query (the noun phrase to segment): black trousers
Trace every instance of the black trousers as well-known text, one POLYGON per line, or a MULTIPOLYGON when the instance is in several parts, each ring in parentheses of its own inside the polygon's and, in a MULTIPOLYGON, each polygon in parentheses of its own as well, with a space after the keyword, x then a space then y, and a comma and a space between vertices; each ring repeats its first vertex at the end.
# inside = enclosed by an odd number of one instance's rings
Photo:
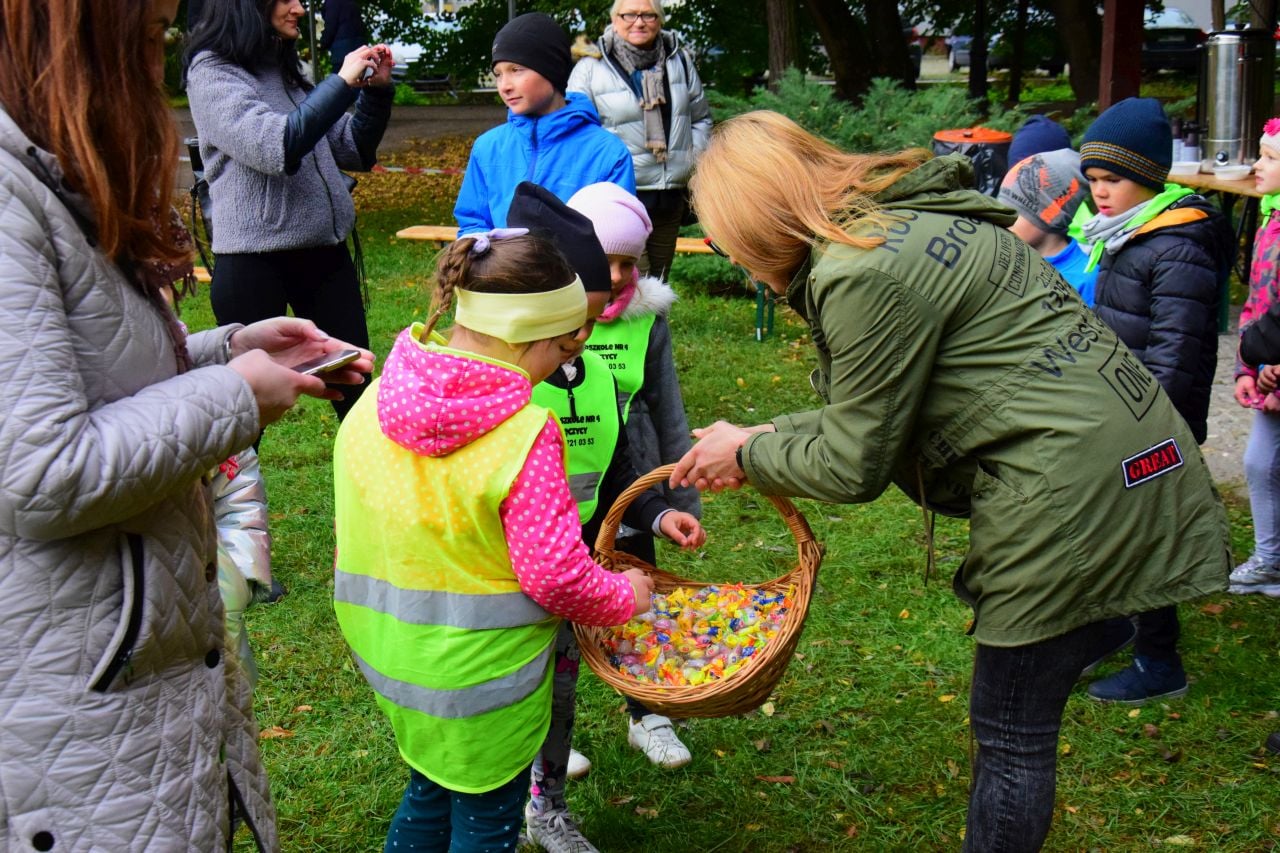
MULTIPOLYGON (((369 339, 356 270, 344 242, 339 245, 261 253, 218 254, 211 284, 211 302, 217 323, 250 323, 283 315, 291 308, 294 316, 311 320, 322 330, 331 336, 363 348, 369 347, 369 339)), ((345 398, 332 404, 341 421, 367 385, 339 387, 345 398)))

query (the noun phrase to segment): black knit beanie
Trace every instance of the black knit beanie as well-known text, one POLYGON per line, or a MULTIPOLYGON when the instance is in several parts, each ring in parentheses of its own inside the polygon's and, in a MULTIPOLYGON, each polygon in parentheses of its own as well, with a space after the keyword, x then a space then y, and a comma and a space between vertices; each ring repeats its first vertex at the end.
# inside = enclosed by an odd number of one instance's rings
POLYGON ((517 187, 507 215, 507 226, 528 228, 531 232, 553 243, 581 279, 587 292, 611 292, 611 277, 608 259, 596 235, 592 221, 584 215, 569 207, 551 192, 531 182, 520 182, 517 187))
POLYGON ((1158 192, 1163 189, 1172 161, 1172 130, 1159 101, 1152 98, 1131 97, 1116 103, 1101 114, 1087 130, 1080 148, 1082 172, 1092 167, 1101 168, 1158 192))
POLYGON ((504 61, 512 62, 535 71, 549 81, 558 93, 565 93, 573 62, 570 50, 570 41, 566 33, 554 19, 544 13, 532 12, 515 17, 499 30, 492 45, 492 64, 504 61))

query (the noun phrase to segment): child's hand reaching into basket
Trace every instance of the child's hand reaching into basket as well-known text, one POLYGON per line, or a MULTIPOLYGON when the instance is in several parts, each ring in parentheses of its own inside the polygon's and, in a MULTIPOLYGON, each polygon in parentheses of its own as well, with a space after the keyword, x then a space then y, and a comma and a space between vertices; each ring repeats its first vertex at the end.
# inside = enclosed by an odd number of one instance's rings
POLYGON ((635 598, 633 616, 647 612, 650 608, 653 589, 653 581, 642 569, 632 569, 625 570, 624 575, 631 582, 635 598))
POLYGON ((688 513, 675 510, 663 512, 659 520, 659 530, 668 540, 676 544, 684 550, 692 551, 701 547, 706 542, 706 532, 697 518, 688 513))

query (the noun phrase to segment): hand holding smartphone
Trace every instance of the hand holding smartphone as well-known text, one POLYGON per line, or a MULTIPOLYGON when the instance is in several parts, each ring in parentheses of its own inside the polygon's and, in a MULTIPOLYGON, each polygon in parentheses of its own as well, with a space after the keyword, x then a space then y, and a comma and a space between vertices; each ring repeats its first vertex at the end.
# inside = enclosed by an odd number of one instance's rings
POLYGON ((317 375, 330 372, 353 362, 360 356, 360 351, 353 349, 346 349, 325 354, 321 357, 304 362, 293 367, 295 371, 308 375, 317 375))

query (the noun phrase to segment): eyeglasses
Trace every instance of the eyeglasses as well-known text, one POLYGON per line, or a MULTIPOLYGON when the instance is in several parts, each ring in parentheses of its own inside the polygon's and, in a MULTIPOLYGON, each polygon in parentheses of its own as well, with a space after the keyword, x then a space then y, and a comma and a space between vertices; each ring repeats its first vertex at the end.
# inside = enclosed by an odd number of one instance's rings
POLYGON ((721 248, 709 237, 704 237, 704 243, 716 254, 728 260, 729 256, 728 253, 721 248))
POLYGON ((620 13, 618 17, 626 23, 634 23, 638 18, 646 23, 653 23, 658 19, 658 15, 653 12, 646 12, 644 13, 620 13))

